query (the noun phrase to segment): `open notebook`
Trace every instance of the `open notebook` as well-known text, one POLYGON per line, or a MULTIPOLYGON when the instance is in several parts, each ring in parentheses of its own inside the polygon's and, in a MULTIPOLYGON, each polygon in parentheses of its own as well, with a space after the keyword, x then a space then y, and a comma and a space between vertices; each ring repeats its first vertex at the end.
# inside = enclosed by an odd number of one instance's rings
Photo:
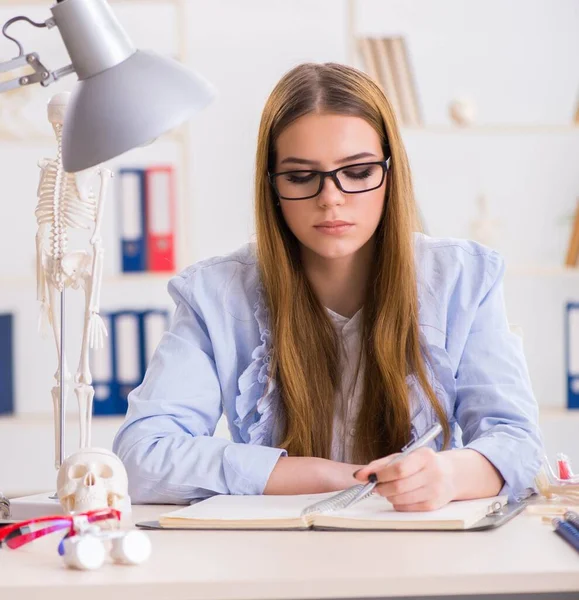
POLYGON ((507 496, 453 502, 438 510, 427 512, 397 512, 385 498, 374 494, 345 509, 322 513, 302 514, 308 506, 335 495, 331 493, 287 496, 259 495, 249 496, 219 495, 186 507, 161 515, 159 525, 163 528, 220 529, 326 529, 369 530, 404 529, 463 530, 471 528, 484 520, 487 515, 500 513, 507 501, 507 496))

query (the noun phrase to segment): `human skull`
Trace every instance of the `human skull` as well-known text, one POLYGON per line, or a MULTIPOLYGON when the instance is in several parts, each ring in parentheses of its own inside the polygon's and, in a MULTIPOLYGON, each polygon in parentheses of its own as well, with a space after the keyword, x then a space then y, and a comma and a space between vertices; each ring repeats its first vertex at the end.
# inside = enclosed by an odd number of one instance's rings
POLYGON ((48 120, 54 125, 63 125, 67 106, 70 98, 70 92, 62 92, 54 95, 50 100, 47 106, 48 120))
POLYGON ((57 476, 57 493, 61 504, 66 512, 80 512, 107 507, 122 510, 126 508, 128 497, 128 480, 125 468, 120 459, 110 451, 102 448, 83 448, 73 453, 62 463, 57 476))

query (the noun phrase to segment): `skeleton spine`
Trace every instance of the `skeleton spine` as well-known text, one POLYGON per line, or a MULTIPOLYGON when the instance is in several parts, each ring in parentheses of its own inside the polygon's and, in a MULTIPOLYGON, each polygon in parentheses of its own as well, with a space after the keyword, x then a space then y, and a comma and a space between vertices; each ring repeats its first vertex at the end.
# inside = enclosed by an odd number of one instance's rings
POLYGON ((66 226, 64 222, 64 205, 66 192, 67 178, 62 163, 62 124, 54 124, 57 138, 56 177, 54 192, 54 203, 53 222, 51 230, 50 241, 52 258, 57 266, 56 273, 56 284, 61 292, 63 288, 62 259, 67 250, 67 233, 66 226))

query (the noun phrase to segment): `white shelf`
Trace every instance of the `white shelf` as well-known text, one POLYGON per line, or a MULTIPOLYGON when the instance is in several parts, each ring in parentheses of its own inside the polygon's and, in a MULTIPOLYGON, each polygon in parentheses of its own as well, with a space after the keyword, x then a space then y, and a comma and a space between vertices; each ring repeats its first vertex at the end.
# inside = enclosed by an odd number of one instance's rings
MULTIPOLYGON (((6 143, 24 146, 46 145, 52 147, 56 145, 56 139, 54 134, 46 133, 35 133, 20 137, 9 135, 0 129, 0 143, 6 143)), ((186 125, 177 128, 162 135, 151 143, 158 141, 166 141, 185 142, 187 134, 186 129, 186 125)))
MULTIPOLYGON (((516 264, 506 265, 506 277, 513 276, 544 277, 566 277, 570 278, 579 277, 579 267, 573 267, 550 265, 516 264)), ((136 272, 134 273, 123 273, 103 275, 103 285, 129 285, 133 283, 160 283, 165 284, 179 272, 136 272)), ((36 280, 34 275, 28 276, 0 276, 0 288, 15 288, 35 286, 36 280)))
POLYGON ((506 265, 506 276, 524 276, 547 277, 575 277, 579 276, 579 267, 570 267, 563 265, 548 265, 516 264, 506 265))
MULTIPOLYGON (((103 275, 103 283, 105 286, 111 284, 152 283, 154 282, 167 283, 177 273, 171 272, 136 272, 132 273, 122 273, 107 275, 103 275)), ((19 287, 36 286, 36 280, 34 275, 28 276, 0 276, 0 288, 19 287)))
POLYGON ((539 406, 539 419, 542 421, 570 420, 579 421, 579 409, 570 409, 561 407, 539 406))
MULTIPOLYGON (((50 3, 47 3, 46 0, 0 0, 0 6, 5 6, 17 8, 32 6, 42 5, 46 6, 47 10, 50 8, 50 3)), ((144 3, 154 3, 158 4, 159 0, 107 0, 109 3, 114 4, 133 3, 137 4, 144 3)))
POLYGON ((501 134, 550 134, 573 133, 579 133, 579 124, 574 124, 569 124, 505 124, 499 124, 479 125, 463 127, 448 125, 429 125, 414 127, 401 125, 401 132, 406 133, 447 134, 457 135, 484 134, 496 135, 501 134))
MULTIPOLYGON (((53 415, 50 413, 30 413, 28 414, 22 414, 0 415, 0 431, 5 428, 24 427, 53 427, 53 415)), ((92 428, 113 427, 120 426, 124 420, 124 416, 118 415, 113 415, 109 416, 92 416, 92 428)), ((78 423, 78 413, 71 412, 67 412, 65 421, 68 426, 76 427, 78 423)))

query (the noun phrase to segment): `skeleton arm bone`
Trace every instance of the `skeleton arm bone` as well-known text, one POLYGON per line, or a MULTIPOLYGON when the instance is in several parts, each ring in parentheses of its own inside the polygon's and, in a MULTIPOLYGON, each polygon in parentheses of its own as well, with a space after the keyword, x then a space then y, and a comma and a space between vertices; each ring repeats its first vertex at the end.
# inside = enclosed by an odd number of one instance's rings
POLYGON ((41 193, 41 189, 45 182, 46 177, 48 176, 48 172, 47 167, 51 161, 48 159, 40 159, 37 164, 41 171, 39 182, 37 188, 37 197, 40 197, 41 193))
MULTIPOLYGON (((50 324, 50 313, 48 303, 46 271, 46 267, 44 259, 45 251, 45 238, 49 225, 39 221, 36 236, 36 268, 37 290, 37 299, 41 304, 38 328, 41 333, 46 333, 50 324)), ((40 197, 40 191, 47 176, 49 159, 43 159, 38 162, 38 165, 41 170, 37 191, 37 196, 40 197)))
POLYGON ((106 330, 99 313, 100 307, 100 298, 103 270, 103 262, 104 250, 102 247, 102 240, 101 231, 104 208, 108 186, 112 173, 109 169, 101 168, 99 174, 101 180, 95 226, 90 242, 93 247, 93 259, 91 276, 90 281, 90 296, 89 309, 90 317, 89 332, 90 346, 96 348, 102 347, 106 330))

